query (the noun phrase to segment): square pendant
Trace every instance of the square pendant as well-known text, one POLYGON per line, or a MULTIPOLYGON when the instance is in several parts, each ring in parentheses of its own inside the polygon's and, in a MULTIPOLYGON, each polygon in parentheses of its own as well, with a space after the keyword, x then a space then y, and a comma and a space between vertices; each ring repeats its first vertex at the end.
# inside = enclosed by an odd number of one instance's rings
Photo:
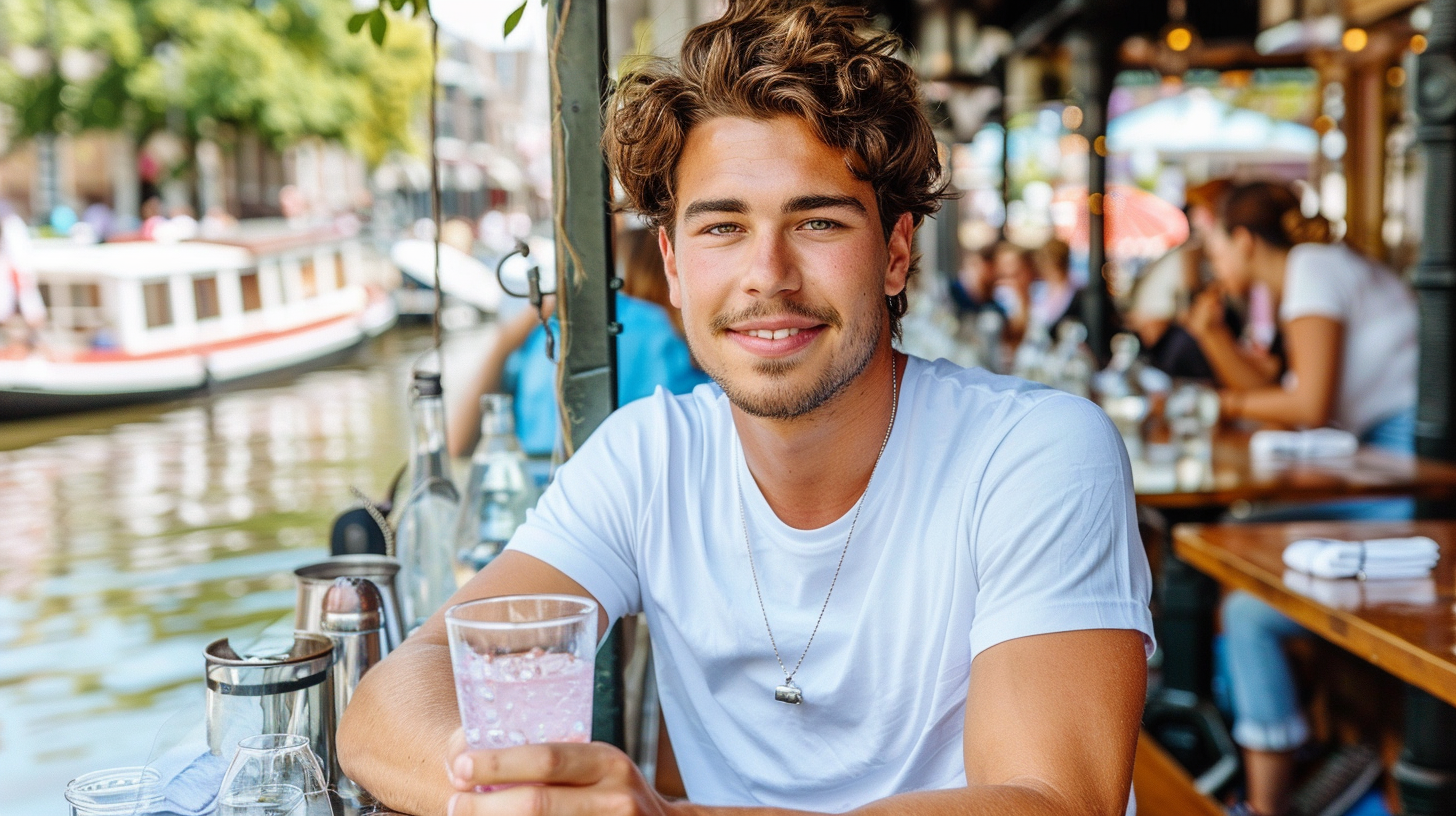
POLYGON ((803 699, 801 690, 790 682, 783 685, 778 686, 775 691, 775 700, 787 704, 798 705, 802 703, 803 699))

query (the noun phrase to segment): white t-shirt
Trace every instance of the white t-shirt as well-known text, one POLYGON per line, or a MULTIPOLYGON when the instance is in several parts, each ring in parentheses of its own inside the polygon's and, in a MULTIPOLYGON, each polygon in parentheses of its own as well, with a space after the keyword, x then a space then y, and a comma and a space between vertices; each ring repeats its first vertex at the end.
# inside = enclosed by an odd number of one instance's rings
POLYGON ((1341 322, 1343 329, 1342 367, 1331 424, 1360 436, 1382 420, 1416 405, 1417 348, 1417 305, 1410 288, 1393 273, 1341 244, 1305 244, 1294 245, 1288 256, 1279 318, 1286 323, 1305 316, 1322 316, 1341 322))
POLYGON ((735 489, 735 467, 742 473, 743 501, 764 604, 785 664, 794 667, 819 614, 855 511, 818 530, 795 530, 778 519, 749 475, 726 397, 711 384, 676 398, 662 390, 613 414, 564 467, 509 546, 563 570, 601 602, 612 619, 644 610, 652 633, 661 706, 686 788, 693 802, 715 805, 765 805, 839 812, 900 792, 964 786, 963 727, 969 671, 978 652, 1006 640, 1045 633, 1100 628, 1139 630, 1152 649, 1149 570, 1137 531, 1128 457, 1109 419, 1091 402, 1016 379, 911 357, 903 379, 897 420, 865 502, 827 612, 794 683, 803 690, 803 705, 777 703, 773 690, 785 680, 771 649, 751 576, 735 489))

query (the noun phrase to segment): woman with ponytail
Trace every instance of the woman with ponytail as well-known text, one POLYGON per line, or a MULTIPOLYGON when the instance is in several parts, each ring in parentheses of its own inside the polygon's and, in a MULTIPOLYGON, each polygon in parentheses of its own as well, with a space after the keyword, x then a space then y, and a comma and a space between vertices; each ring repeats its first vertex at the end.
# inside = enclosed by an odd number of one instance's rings
MULTIPOLYGON (((1189 327, 1224 382, 1236 385, 1221 392, 1223 416, 1295 428, 1334 426, 1354 433, 1364 443, 1413 453, 1417 352, 1415 298, 1405 283, 1389 270, 1339 243, 1328 243, 1328 223, 1301 215, 1297 198, 1283 185, 1256 183, 1234 188, 1222 202, 1218 227, 1208 235, 1207 249, 1221 288, 1241 296, 1256 282, 1264 283, 1276 303, 1289 365, 1283 386, 1259 386, 1250 372, 1242 371, 1235 341, 1211 321, 1195 319, 1206 304, 1196 306, 1189 327)), ((1310 633, 1259 599, 1242 591, 1229 594, 1222 607, 1223 635, 1235 721, 1233 736, 1244 752, 1247 801, 1233 812, 1276 816, 1287 813, 1322 813, 1330 802, 1353 802, 1381 770, 1377 754, 1358 746, 1338 751, 1299 793, 1292 790, 1295 751, 1308 739, 1309 731, 1282 642, 1310 633)), ((1409 499, 1325 504, 1279 511, 1278 518, 1409 518, 1413 507, 1409 499)))
POLYGON ((1283 387, 1258 387, 1261 377, 1239 370, 1245 364, 1234 339, 1214 321, 1197 319, 1204 309, 1195 308, 1189 328, 1229 389, 1222 393, 1225 418, 1250 420, 1290 428, 1337 427, 1352 432, 1364 442, 1406 452, 1413 451, 1417 352, 1415 299, 1409 288, 1392 271, 1338 243, 1327 243, 1330 228, 1324 219, 1303 217, 1295 195, 1283 185, 1261 182, 1235 187, 1222 202, 1218 227, 1208 235, 1207 247, 1220 289, 1241 297, 1257 282, 1264 283, 1276 303, 1289 366, 1283 387))

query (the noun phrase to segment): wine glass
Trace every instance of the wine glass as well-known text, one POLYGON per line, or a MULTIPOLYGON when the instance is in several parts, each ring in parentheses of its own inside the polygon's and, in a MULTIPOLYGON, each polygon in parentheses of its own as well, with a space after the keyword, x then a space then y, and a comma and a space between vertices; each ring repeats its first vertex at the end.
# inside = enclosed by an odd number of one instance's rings
POLYGON ((331 812, 325 776, 307 738, 290 734, 263 734, 242 739, 220 787, 217 810, 218 816, 312 816, 331 812))

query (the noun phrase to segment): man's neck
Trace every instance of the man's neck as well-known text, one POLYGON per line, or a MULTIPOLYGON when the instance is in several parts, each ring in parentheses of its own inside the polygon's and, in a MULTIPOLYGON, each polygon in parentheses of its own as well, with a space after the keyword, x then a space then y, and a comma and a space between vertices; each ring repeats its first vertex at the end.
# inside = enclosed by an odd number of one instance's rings
POLYGON ((908 360, 885 343, 863 372, 839 395, 806 416, 790 420, 763 419, 733 408, 733 417, 750 471, 771 508, 784 523, 797 529, 812 529, 828 525, 845 514, 864 493, 886 438, 892 412, 891 364, 893 359, 895 376, 902 379, 908 360))

